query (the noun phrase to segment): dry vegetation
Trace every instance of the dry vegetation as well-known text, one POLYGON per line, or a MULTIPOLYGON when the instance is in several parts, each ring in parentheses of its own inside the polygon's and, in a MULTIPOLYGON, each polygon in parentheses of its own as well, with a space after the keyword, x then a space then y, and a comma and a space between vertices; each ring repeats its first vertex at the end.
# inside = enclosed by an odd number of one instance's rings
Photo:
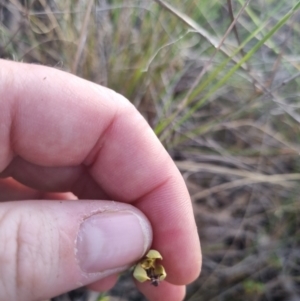
MULTIPOLYGON (((189 287, 186 301, 215 300, 300 300, 300 204, 299 200, 300 160, 300 105, 298 92, 300 69, 300 14, 298 1, 254 0, 168 1, 125 1, 103 0, 76 1, 42 0, 0 0, 0 57, 55 66, 114 89, 132 101, 149 122, 181 170, 190 191, 201 238, 204 257, 201 277, 189 287)), ((144 300, 125 279, 111 294, 118 295, 114 300, 144 300)), ((91 300, 96 296, 77 292, 54 300, 91 300)))

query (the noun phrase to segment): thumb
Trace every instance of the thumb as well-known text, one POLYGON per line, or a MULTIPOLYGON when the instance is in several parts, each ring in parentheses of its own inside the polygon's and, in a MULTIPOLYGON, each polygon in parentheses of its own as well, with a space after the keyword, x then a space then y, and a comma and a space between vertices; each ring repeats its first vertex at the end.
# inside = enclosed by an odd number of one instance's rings
POLYGON ((152 239, 152 232, 150 224, 144 215, 134 207, 129 205, 110 201, 22 201, 0 203, 0 265, 1 269, 0 278, 0 300, 9 300, 30 301, 47 299, 80 286, 85 285, 127 269, 141 257, 150 246, 152 239))

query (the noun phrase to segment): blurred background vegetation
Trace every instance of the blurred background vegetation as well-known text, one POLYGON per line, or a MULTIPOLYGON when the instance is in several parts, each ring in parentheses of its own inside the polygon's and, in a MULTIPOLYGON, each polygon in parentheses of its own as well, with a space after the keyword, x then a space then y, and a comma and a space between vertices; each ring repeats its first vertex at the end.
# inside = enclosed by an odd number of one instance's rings
MULTIPOLYGON (((186 301, 216 300, 300 300, 300 204, 299 200, 300 160, 300 105, 298 88, 300 80, 300 1, 254 0, 173 0, 168 2, 144 0, 0 0, 0 58, 41 64, 59 68, 113 89, 127 97, 145 117, 175 161, 186 181, 191 195, 203 250, 203 269, 200 278, 188 287, 186 301)), ((52 299, 57 300, 145 300, 134 288, 129 276, 123 275, 118 285, 105 296, 80 290, 52 299)))

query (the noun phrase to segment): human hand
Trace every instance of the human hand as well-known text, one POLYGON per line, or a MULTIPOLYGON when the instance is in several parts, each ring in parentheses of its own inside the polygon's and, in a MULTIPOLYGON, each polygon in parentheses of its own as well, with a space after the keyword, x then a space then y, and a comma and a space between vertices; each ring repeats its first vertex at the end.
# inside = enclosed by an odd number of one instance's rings
POLYGON ((137 283, 137 287, 151 301, 180 301, 184 298, 186 284, 198 277, 201 263, 200 247, 189 195, 184 182, 174 163, 146 122, 130 102, 120 95, 108 89, 55 69, 0 60, 0 271, 0 300, 33 301, 47 299, 83 285, 89 285, 93 289, 100 291, 107 290, 115 284, 118 273, 129 267, 141 258, 149 247, 159 250, 164 259, 163 264, 168 274, 166 279, 157 288, 147 283, 137 283))

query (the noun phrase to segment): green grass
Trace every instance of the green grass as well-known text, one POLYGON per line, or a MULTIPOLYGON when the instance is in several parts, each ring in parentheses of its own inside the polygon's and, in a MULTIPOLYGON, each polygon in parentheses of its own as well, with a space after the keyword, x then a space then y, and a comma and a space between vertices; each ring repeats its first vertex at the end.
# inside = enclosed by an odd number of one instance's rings
POLYGON ((0 3, 0 57, 19 61, 32 62, 57 67, 113 89, 127 97, 145 117, 171 155, 175 159, 187 182, 193 201, 204 253, 203 275, 188 289, 187 300, 285 300, 299 295, 299 271, 300 266, 299 245, 299 189, 297 184, 300 168, 299 86, 300 66, 300 1, 253 0, 169 1, 56 1, 52 0, 26 1, 14 0, 0 3))

